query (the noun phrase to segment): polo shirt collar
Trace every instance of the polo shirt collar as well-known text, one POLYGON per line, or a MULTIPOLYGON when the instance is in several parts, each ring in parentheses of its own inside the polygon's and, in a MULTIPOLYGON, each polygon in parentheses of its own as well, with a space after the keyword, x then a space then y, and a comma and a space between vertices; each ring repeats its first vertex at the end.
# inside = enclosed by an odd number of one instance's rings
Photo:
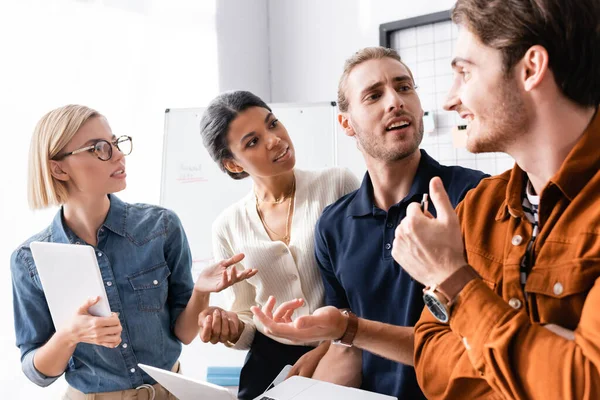
MULTIPOLYGON (((423 194, 429 192, 429 183, 432 178, 440 175, 441 167, 439 163, 428 155, 425 151, 421 149, 421 156, 417 170, 408 195, 401 201, 410 200, 423 194)), ((369 174, 367 170, 363 179, 362 183, 355 196, 348 206, 347 212, 347 216, 358 217, 369 215, 374 215, 376 207, 373 200, 373 185, 369 174)))

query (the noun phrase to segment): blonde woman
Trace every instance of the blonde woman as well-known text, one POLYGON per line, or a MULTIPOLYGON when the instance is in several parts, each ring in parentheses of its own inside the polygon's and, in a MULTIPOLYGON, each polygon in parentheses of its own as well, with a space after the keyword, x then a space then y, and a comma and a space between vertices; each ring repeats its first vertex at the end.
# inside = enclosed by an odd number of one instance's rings
POLYGON ((258 96, 246 91, 235 91, 222 94, 213 100, 202 117, 201 130, 205 147, 222 170, 234 179, 250 178, 253 182, 253 190, 222 213, 213 224, 213 238, 214 254, 217 259, 227 259, 237 252, 244 252, 247 258, 236 267, 245 272, 250 265, 258 269, 259 274, 227 290, 231 306, 227 311, 212 307, 200 314, 201 338, 204 342, 223 343, 231 347, 250 350, 240 376, 239 399, 253 399, 261 394, 286 364, 295 365, 290 373, 311 376, 323 354, 327 351, 329 342, 319 343, 312 342, 299 345, 267 334, 252 318, 251 306, 270 304, 275 300, 268 295, 274 295, 281 302, 302 298, 306 300, 297 311, 297 315, 308 315, 324 304, 324 287, 314 252, 314 233, 316 222, 324 208, 346 194, 358 188, 358 180, 348 169, 332 168, 319 171, 302 170, 295 168, 295 149, 286 129, 269 107, 258 96), (227 320, 235 321, 241 328, 233 331, 228 328, 227 320))
POLYGON ((207 307, 210 292, 219 291, 256 273, 251 270, 238 275, 226 267, 241 260, 243 255, 238 254, 205 270, 194 285, 191 274, 191 256, 185 233, 177 216, 171 211, 156 206, 125 203, 113 194, 126 188, 126 169, 125 158, 132 150, 131 136, 114 136, 105 117, 86 106, 70 105, 51 111, 39 121, 32 138, 29 159, 29 202, 32 209, 61 206, 50 226, 29 239, 14 252, 11 259, 16 339, 22 355, 22 368, 28 378, 40 386, 48 386, 64 373, 69 387, 64 399, 137 399, 138 394, 150 399, 173 399, 169 393, 138 368, 137 362, 177 371, 182 343, 189 344, 198 333, 199 312, 207 307), (111 317, 94 317, 87 310, 99 300, 92 297, 79 308, 68 327, 55 331, 29 246, 32 241, 40 241, 89 245, 94 247, 112 312, 111 317))

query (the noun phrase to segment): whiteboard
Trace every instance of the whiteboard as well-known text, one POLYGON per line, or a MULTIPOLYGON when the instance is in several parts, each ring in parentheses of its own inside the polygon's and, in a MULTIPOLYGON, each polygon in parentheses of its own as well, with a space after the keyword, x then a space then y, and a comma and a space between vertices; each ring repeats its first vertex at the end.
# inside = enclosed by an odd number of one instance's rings
MULTIPOLYGON (((221 170, 204 147, 200 132, 200 121, 205 108, 186 108, 182 109, 168 109, 165 113, 165 129, 163 149, 161 193, 160 205, 176 212, 181 220, 189 240, 193 261, 193 275, 195 280, 201 268, 212 262, 211 225, 215 218, 226 208, 246 195, 252 188, 252 179, 234 180, 221 170)), ((301 169, 320 169, 335 166, 337 157, 336 142, 340 133, 337 127, 337 107, 331 102, 305 104, 270 104, 273 113, 287 129, 296 151, 296 166, 301 169)), ((229 349, 222 345, 204 344, 197 338, 193 343, 185 347, 181 357, 182 367, 187 376, 205 379, 207 366, 242 366, 246 352, 229 349)), ((224 302, 221 294, 211 296, 211 304, 222 306, 224 302)), ((360 161, 362 156, 357 152, 360 161)))
MULTIPOLYGON (((163 154, 161 194, 160 205, 175 211, 182 221, 189 239, 195 265, 204 265, 212 260, 211 225, 216 216, 228 206, 245 196, 251 189, 251 179, 235 180, 222 171, 212 159, 204 147, 200 133, 200 121, 204 108, 168 109, 165 114, 165 130, 163 154)), ((296 167, 303 169, 320 169, 334 166, 336 157, 335 144, 337 107, 331 103, 316 103, 312 104, 270 104, 275 115, 287 129, 296 151, 296 167)))

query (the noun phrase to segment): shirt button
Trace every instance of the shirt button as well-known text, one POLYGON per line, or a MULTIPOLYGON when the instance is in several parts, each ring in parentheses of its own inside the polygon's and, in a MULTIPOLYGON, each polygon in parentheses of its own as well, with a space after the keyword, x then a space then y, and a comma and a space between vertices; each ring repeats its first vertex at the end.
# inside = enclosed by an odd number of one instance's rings
POLYGON ((78 241, 74 244, 79 245, 80 245, 80 242, 78 241))
POLYGON ((392 245, 389 243, 388 242, 385 246, 386 249, 389 250, 391 249, 392 245))
POLYGON ((100 252, 98 252, 98 256, 101 257, 102 255, 102 253, 100 252))
POLYGON ((135 373, 135 368, 131 368, 130 371, 131 373, 135 373))
POLYGON ((556 295, 561 295, 563 292, 563 285, 559 282, 558 282, 554 285, 553 289, 553 293, 556 295))
POLYGON ((511 243, 515 246, 517 246, 521 244, 523 239, 522 236, 518 235, 515 235, 512 239, 511 243))
POLYGON ((156 280, 154 280, 153 283, 154 285, 158 285, 159 282, 156 280))
POLYGON ((125 349, 129 346, 128 345, 127 343, 123 343, 122 347, 125 349))
POLYGON ((291 275, 291 279, 294 281, 298 280, 298 276, 295 275, 291 275))
POLYGON ((521 308, 522 304, 520 300, 516 298, 512 298, 509 300, 509 304, 512 308, 517 309, 521 308))
POLYGON ((110 281, 108 281, 107 280, 106 285, 110 287, 111 285, 112 287, 112 282, 110 281))
POLYGON ((387 223, 387 228, 392 228, 394 226, 393 223, 387 223))
POLYGON ((100 230, 101 233, 105 231, 104 230, 102 227, 100 230))

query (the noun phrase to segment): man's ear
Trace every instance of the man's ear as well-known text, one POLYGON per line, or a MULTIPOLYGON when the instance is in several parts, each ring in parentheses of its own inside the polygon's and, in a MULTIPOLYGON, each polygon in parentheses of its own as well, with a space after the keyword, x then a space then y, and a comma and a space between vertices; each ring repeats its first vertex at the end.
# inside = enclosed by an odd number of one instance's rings
POLYGON ((224 166, 229 172, 234 173, 240 173, 244 171, 243 167, 238 164, 232 159, 226 159, 222 161, 224 166))
POLYGON ((58 161, 50 160, 50 171, 53 177, 57 179, 58 180, 65 182, 70 180, 70 178, 69 174, 65 172, 62 168, 61 163, 58 161))
POLYGON ((350 123, 349 116, 347 113, 339 113, 338 116, 338 121, 340 125, 344 131, 345 134, 350 137, 355 136, 355 132, 350 123))
POLYGON ((521 65, 521 70, 519 75, 523 83, 523 87, 525 91, 529 92, 534 89, 539 87, 548 71, 549 65, 549 56, 547 51, 542 45, 534 45, 527 50, 520 63, 521 65))

